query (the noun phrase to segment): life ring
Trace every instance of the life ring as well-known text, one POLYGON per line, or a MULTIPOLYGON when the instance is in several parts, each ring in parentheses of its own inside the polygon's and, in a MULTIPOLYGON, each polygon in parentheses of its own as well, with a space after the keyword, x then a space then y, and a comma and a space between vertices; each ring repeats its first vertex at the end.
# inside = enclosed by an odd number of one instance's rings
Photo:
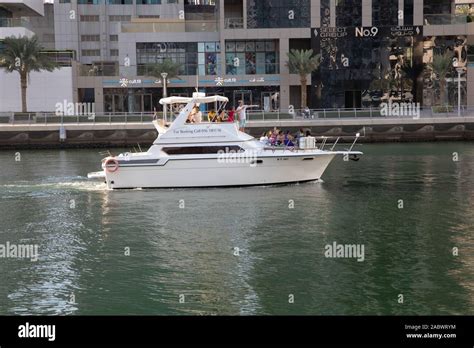
POLYGON ((118 171, 119 167, 119 161, 113 158, 109 158, 105 163, 104 166, 107 172, 110 173, 114 173, 118 171))

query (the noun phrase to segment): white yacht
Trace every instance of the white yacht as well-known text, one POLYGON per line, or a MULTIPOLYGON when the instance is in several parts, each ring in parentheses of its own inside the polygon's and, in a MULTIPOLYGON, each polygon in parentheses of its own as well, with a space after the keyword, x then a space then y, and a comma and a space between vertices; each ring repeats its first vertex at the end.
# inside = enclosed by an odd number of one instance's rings
POLYGON ((159 102, 166 108, 173 105, 185 105, 174 122, 168 124, 165 120, 153 122, 160 134, 148 152, 122 154, 105 158, 102 162, 102 171, 89 174, 89 178, 105 179, 108 189, 165 188, 194 188, 248 186, 299 183, 319 180, 330 163, 338 154, 357 160, 361 152, 352 151, 356 140, 350 150, 344 151, 324 150, 324 144, 318 148, 314 138, 305 138, 300 147, 273 147, 239 130, 236 123, 188 123, 189 116, 196 105, 205 104, 225 105, 229 100, 221 96, 213 96, 207 97, 201 94, 195 94, 192 98, 172 97, 163 99, 159 102))

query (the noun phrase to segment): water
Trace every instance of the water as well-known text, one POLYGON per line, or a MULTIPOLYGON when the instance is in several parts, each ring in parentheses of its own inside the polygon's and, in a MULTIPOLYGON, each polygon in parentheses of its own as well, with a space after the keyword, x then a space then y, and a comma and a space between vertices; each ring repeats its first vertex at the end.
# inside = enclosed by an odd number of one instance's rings
POLYGON ((366 156, 358 163, 336 160, 327 171, 323 182, 290 186, 234 189, 133 191, 107 192, 103 184, 90 182, 84 178, 88 172, 97 170, 101 157, 96 150, 21 151, 21 162, 15 162, 15 152, 0 152, 0 243, 39 244, 39 259, 36 263, 26 259, 0 258, 0 314, 63 314, 86 315, 112 314, 161 315, 255 315, 315 314, 334 315, 392 314, 401 315, 474 314, 474 145, 470 143, 363 145, 366 156), (365 260, 324 258, 325 246, 334 242, 365 245, 365 260), (459 153, 459 162, 453 162, 453 152, 459 153), (459 256, 453 256, 454 247, 459 248, 459 256), (403 304, 398 303, 399 294, 403 294, 403 304), (290 200, 294 200, 294 209, 289 209, 290 200), (294 303, 289 303, 290 295, 294 295, 294 303))

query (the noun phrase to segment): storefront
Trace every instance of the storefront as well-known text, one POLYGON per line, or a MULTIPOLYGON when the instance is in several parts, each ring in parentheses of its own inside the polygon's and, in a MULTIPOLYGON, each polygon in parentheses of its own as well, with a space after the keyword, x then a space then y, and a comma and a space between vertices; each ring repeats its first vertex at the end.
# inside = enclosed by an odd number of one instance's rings
MULTIPOLYGON (((137 80, 117 81, 105 81, 103 90, 104 100, 104 112, 109 113, 136 113, 147 112, 162 111, 162 106, 158 103, 163 96, 163 89, 161 86, 161 81, 142 80, 136 79, 137 80)), ((236 107, 241 99, 246 105, 258 105, 260 110, 273 111, 280 109, 280 88, 276 79, 268 78, 253 78, 249 79, 229 78, 222 79, 216 78, 216 81, 200 80, 200 85, 208 84, 211 82, 217 86, 207 87, 199 87, 199 91, 211 95, 221 95, 229 98, 229 108, 236 107), (268 86, 259 85, 255 86, 249 85, 250 83, 259 84, 268 83, 272 85, 268 86), (246 85, 239 85, 239 83, 246 83, 246 85)), ((195 87, 176 87, 185 81, 173 80, 168 87, 168 96, 176 96, 191 97, 196 90, 195 87)))

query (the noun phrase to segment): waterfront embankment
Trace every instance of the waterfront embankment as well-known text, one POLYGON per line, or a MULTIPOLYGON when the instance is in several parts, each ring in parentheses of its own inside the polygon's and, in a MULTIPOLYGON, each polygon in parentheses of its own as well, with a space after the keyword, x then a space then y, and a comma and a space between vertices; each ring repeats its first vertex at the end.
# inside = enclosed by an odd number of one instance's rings
MULTIPOLYGON (((448 116, 449 117, 417 118, 372 118, 276 120, 267 120, 249 121, 247 132, 255 136, 259 136, 264 132, 275 127, 284 130, 295 132, 302 128, 311 130, 312 134, 318 136, 350 138, 357 133, 361 133, 360 141, 365 143, 386 142, 441 141, 445 140, 454 141, 459 140, 470 141, 474 140, 474 117, 468 116, 464 117, 448 116)), ((141 122, 104 122, 38 123, 6 123, 0 124, 0 148, 8 149, 15 148, 98 147, 118 147, 135 145, 139 144, 145 146, 152 144, 158 135, 152 123, 148 121, 141 122)))

